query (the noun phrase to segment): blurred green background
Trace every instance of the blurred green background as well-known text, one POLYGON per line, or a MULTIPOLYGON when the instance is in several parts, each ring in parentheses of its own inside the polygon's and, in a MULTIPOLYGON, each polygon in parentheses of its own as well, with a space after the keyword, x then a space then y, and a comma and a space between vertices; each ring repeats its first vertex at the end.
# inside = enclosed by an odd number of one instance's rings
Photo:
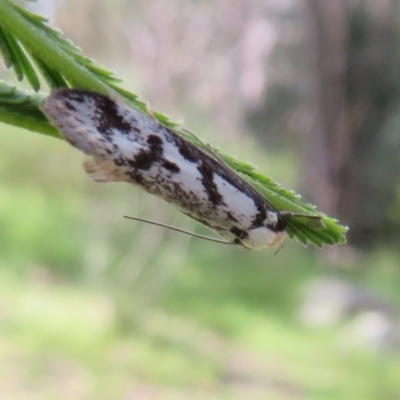
MULTIPOLYGON (((397 315, 400 299, 400 252, 399 103, 400 71, 399 4, 398 0, 341 2, 263 0, 85 1, 42 1, 30 7, 46 15, 89 55, 126 77, 125 87, 150 102, 151 107, 179 120, 207 142, 258 166, 259 170, 289 188, 295 188, 318 207, 350 225, 349 245, 320 250, 289 242, 275 255, 273 250, 255 252, 201 241, 145 224, 123 220, 122 215, 140 216, 203 233, 207 232, 159 200, 128 184, 94 184, 81 168, 83 156, 62 141, 0 125, 0 398, 10 400, 58 399, 62 400, 275 399, 400 399, 400 323, 397 315)), ((0 79, 12 80, 11 73, 0 68, 0 79)))

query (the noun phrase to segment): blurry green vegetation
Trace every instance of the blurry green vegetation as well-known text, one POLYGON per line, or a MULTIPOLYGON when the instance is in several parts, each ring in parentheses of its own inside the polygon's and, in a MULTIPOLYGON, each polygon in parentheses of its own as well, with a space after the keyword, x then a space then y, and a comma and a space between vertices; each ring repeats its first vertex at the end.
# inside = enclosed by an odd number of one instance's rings
MULTIPOLYGON (((306 332, 263 309, 245 306, 231 297, 223 300, 214 298, 201 307, 191 309, 190 317, 177 316, 160 308, 160 304, 147 310, 141 317, 142 323, 128 335, 122 334, 118 328, 112 296, 99 290, 65 284, 45 284, 37 276, 22 284, 3 270, 0 282, 0 303, 3 311, 0 341, 0 394, 6 399, 124 399, 127 393, 140 393, 144 386, 150 393, 149 399, 291 399, 301 395, 308 399, 358 399, 373 400, 377 398, 396 399, 399 391, 398 375, 400 366, 396 358, 370 354, 364 351, 348 352, 338 342, 334 332, 306 332), (201 317, 206 308, 213 308, 225 321, 224 335, 201 317), (11 372, 18 385, 17 391, 9 380, 11 372)), ((178 280, 184 285, 186 279, 181 276, 178 280)))
MULTIPOLYGON (((337 330, 309 331, 299 326, 294 315, 301 285, 308 279, 323 273, 314 254, 293 243, 286 245, 276 256, 271 252, 255 252, 212 244, 144 225, 131 223, 121 219, 124 213, 137 215, 150 207, 162 219, 180 225, 192 222, 158 207, 151 197, 128 185, 101 185, 90 182, 80 167, 81 156, 60 141, 32 135, 2 125, 0 139, 0 173, 2 177, 0 198, 0 399, 122 399, 145 392, 149 399, 294 399, 300 396, 309 399, 395 399, 400 390, 398 378, 400 362, 394 355, 376 354, 368 350, 346 348, 337 330)), ((398 281, 397 254, 382 250, 366 260, 362 280, 398 302, 398 281)), ((287 161, 282 175, 289 177, 295 171, 287 161)), ((351 279, 361 281, 360 273, 343 273, 351 279)))

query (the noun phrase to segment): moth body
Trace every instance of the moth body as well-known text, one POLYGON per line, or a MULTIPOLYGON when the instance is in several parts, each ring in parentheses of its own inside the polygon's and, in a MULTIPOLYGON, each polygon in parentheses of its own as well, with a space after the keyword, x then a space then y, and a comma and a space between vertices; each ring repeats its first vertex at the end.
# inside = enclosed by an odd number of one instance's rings
POLYGON ((123 181, 138 185, 147 191, 177 206, 180 211, 212 229, 231 242, 252 249, 279 246, 286 236, 286 222, 280 215, 256 190, 219 160, 201 149, 163 125, 154 118, 144 114, 118 100, 94 92, 72 89, 61 89, 52 92, 42 105, 43 112, 69 143, 91 157, 91 160, 85 163, 85 169, 93 179, 100 182, 123 181))

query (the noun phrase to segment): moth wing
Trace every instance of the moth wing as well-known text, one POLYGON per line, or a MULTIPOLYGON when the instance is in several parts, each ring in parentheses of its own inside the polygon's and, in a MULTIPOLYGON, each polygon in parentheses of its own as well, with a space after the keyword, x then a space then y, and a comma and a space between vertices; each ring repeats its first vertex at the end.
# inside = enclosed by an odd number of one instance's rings
POLYGON ((90 158, 83 163, 83 166, 86 172, 94 181, 103 183, 117 181, 127 181, 127 175, 121 171, 112 160, 103 160, 92 158, 90 158))

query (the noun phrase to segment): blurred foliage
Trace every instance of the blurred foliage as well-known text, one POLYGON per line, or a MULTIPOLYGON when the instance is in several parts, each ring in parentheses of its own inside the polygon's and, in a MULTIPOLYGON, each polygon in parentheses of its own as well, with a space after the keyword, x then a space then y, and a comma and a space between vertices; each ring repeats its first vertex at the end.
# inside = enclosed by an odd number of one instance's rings
POLYGON ((49 283, 39 277, 33 277, 23 285, 2 271, 0 283, 0 303, 7 313, 3 314, 0 341, 1 360, 0 365, 0 394, 7 399, 118 399, 146 396, 149 400, 174 399, 292 399, 299 398, 318 399, 375 399, 383 395, 385 399, 395 399, 399 389, 398 376, 399 364, 395 357, 387 357, 362 351, 348 352, 338 340, 334 331, 308 332, 282 321, 272 314, 266 318, 266 310, 250 308, 238 301, 212 298, 208 301, 202 296, 203 308, 213 309, 214 317, 220 316, 225 329, 216 331, 202 317, 201 307, 191 308, 190 314, 185 317, 173 315, 160 309, 159 304, 142 314, 140 327, 122 336, 114 324, 115 313, 112 301, 102 293, 83 287, 49 283), (18 382, 17 388, 13 387, 13 382, 18 382))

